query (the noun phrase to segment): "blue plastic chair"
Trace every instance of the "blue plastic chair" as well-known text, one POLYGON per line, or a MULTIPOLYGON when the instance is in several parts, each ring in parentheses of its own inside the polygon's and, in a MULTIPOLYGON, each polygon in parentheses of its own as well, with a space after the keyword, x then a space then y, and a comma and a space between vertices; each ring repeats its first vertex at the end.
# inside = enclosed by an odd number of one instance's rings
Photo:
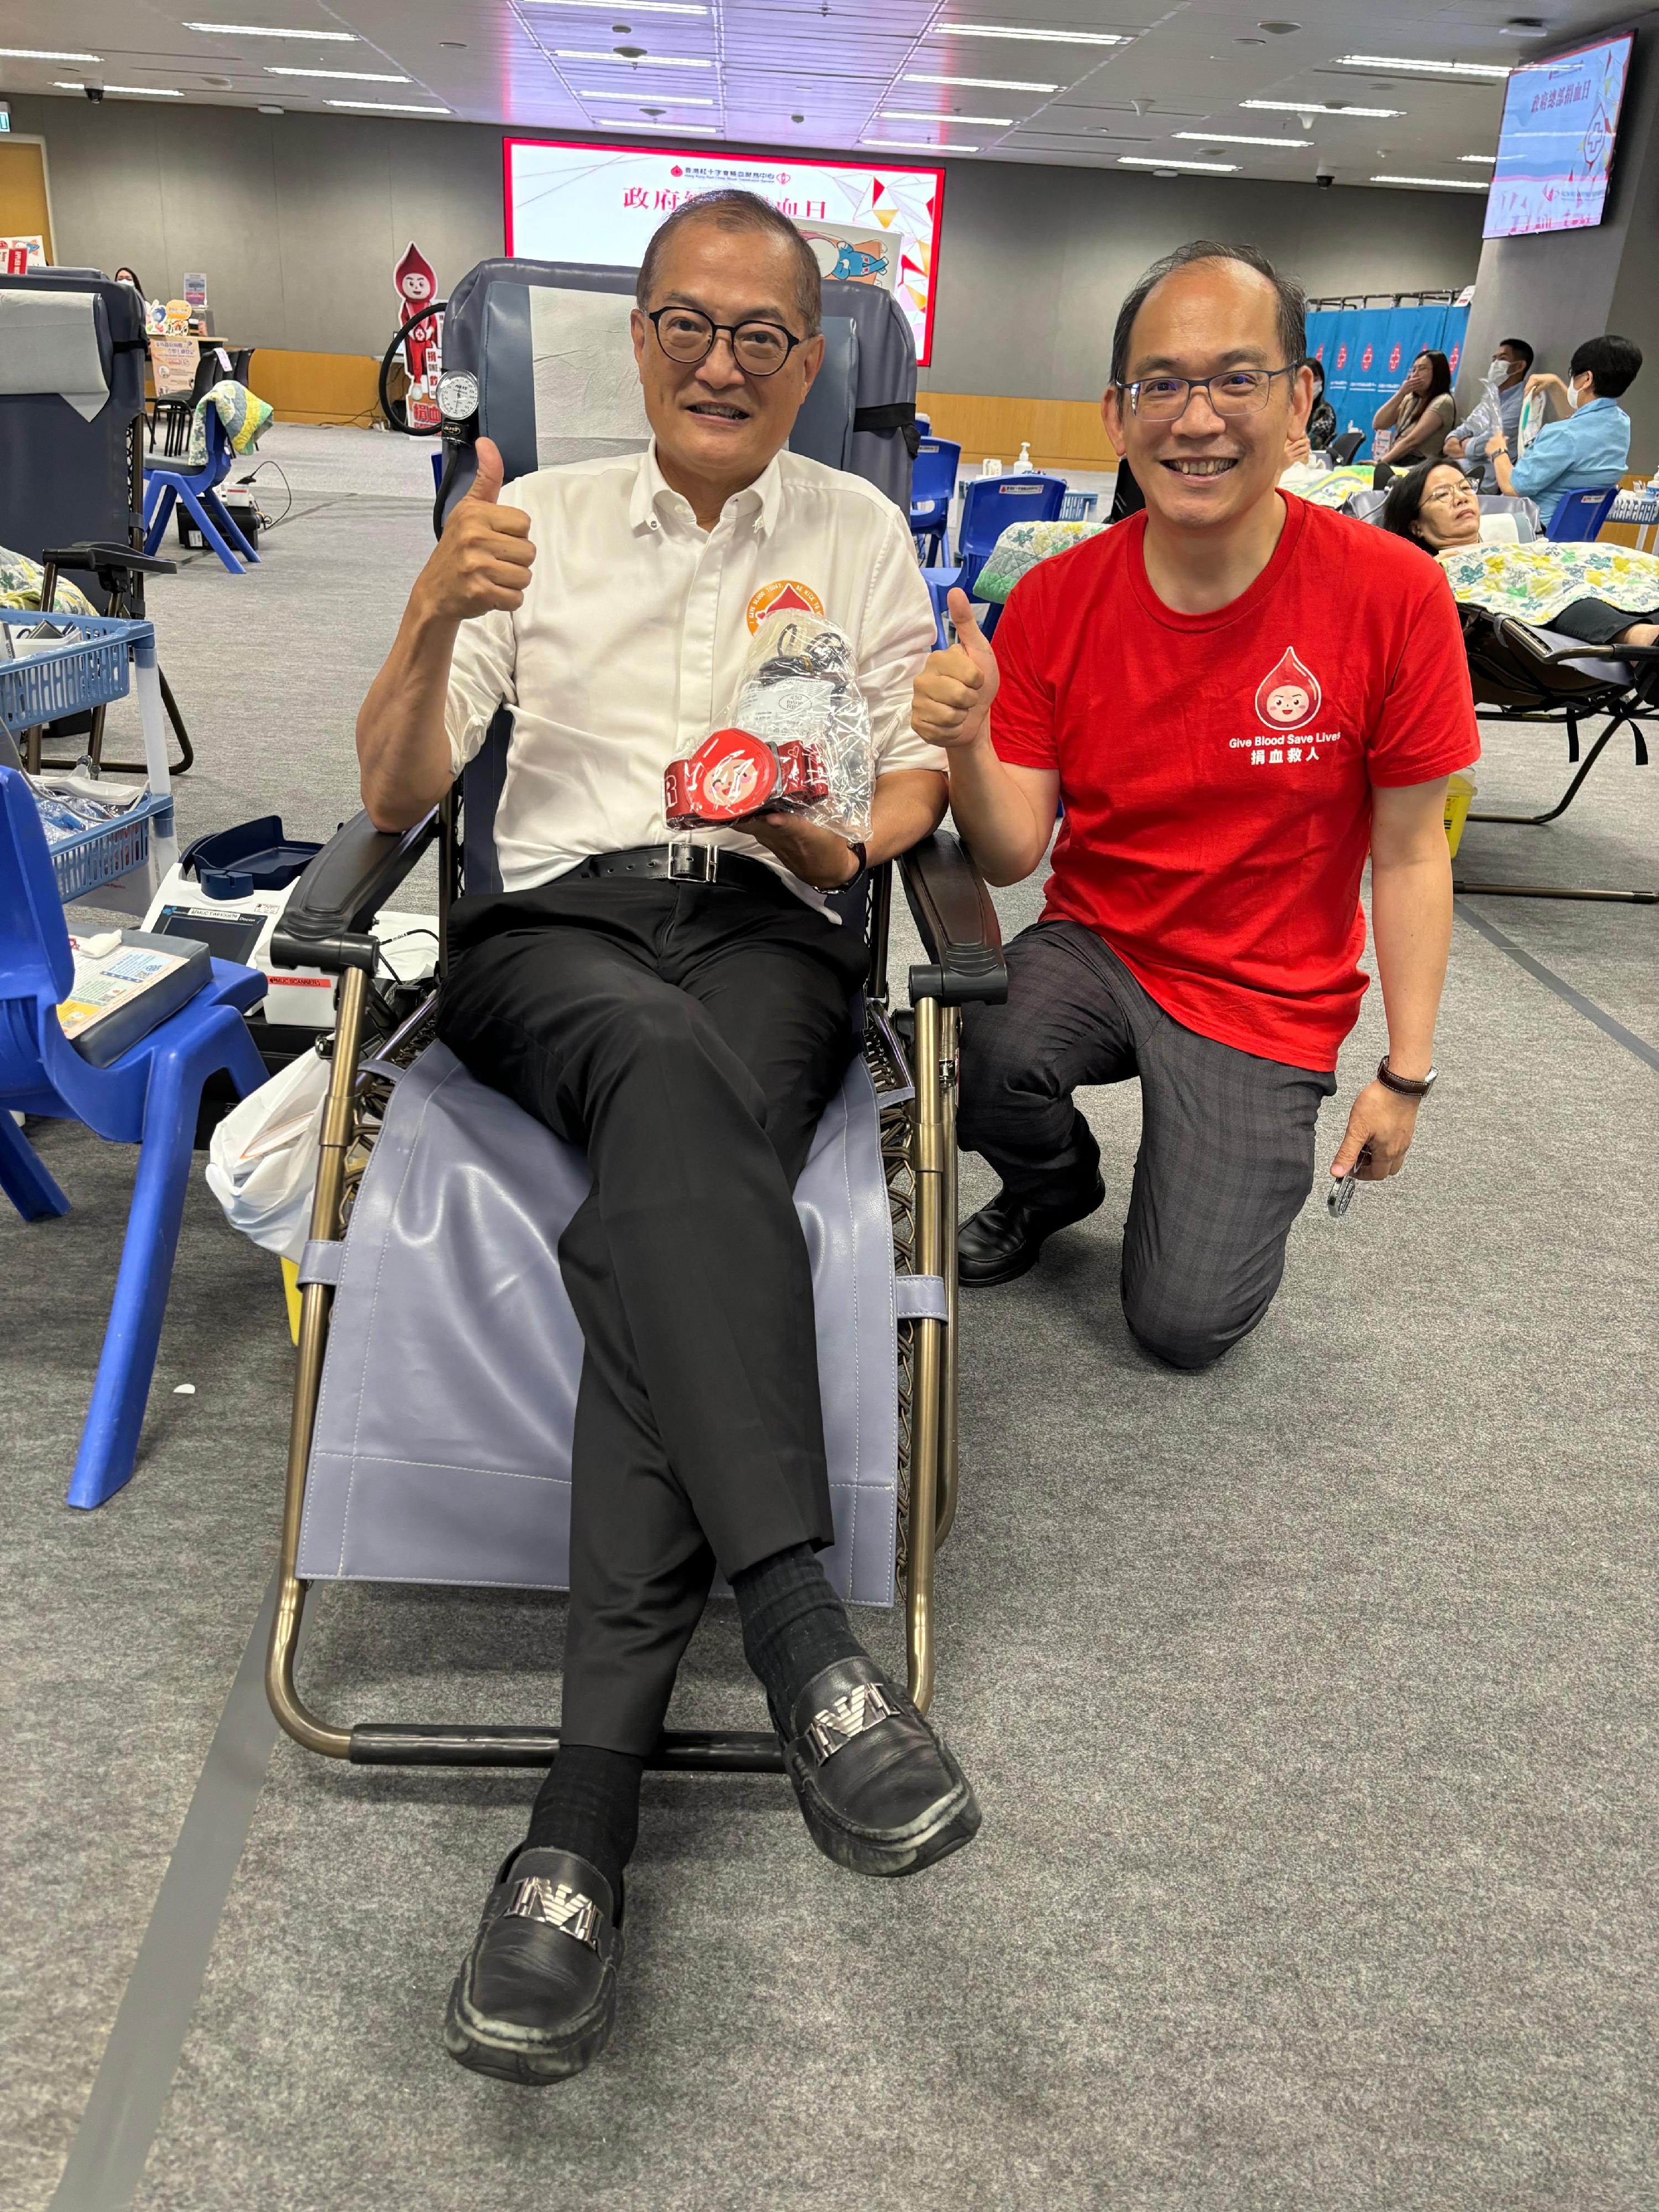
POLYGON ((106 1068, 92 1066, 64 1036, 54 1011, 71 988, 75 964, 46 839, 33 793, 20 773, 0 767, 0 1186, 25 1221, 64 1215, 70 1203, 12 1118, 14 1111, 79 1120, 105 1139, 140 1146, 136 1182, 111 1312, 68 1497, 70 1505, 91 1509, 103 1503, 131 1479, 159 1342, 191 1159, 200 1095, 207 1077, 223 1068, 241 1096, 265 1080, 265 1068, 240 1016, 265 995, 265 979, 255 970, 214 959, 208 985, 106 1068))
POLYGON ((1551 518, 1546 535, 1550 543, 1595 541, 1617 496, 1618 486, 1603 489, 1579 489, 1565 493, 1551 518))
POLYGON ((908 524, 925 563, 938 556, 947 526, 962 450, 958 442, 924 436, 921 441, 913 465, 908 524))
POLYGON ((216 488, 226 476, 234 456, 218 410, 210 404, 204 413, 207 434, 207 461, 193 474, 175 465, 146 465, 144 488, 145 553, 155 556, 175 503, 181 500, 225 568, 234 575, 245 573, 238 555, 256 564, 260 557, 240 532, 217 495, 216 488))
POLYGON ((966 486, 959 527, 957 554, 963 585, 972 598, 978 576, 1003 530, 1015 523, 1058 520, 1067 488, 1062 478, 1034 473, 975 479, 966 486))

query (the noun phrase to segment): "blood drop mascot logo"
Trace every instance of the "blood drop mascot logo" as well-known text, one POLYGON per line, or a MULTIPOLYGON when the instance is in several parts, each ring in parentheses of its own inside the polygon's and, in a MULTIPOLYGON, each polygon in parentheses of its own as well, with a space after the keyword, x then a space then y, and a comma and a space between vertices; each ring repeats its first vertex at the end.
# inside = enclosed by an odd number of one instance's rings
POLYGON ((1317 714, 1322 700, 1319 682, 1292 648, 1288 648, 1257 690, 1255 703, 1257 714, 1269 729, 1288 731, 1301 728, 1317 714))

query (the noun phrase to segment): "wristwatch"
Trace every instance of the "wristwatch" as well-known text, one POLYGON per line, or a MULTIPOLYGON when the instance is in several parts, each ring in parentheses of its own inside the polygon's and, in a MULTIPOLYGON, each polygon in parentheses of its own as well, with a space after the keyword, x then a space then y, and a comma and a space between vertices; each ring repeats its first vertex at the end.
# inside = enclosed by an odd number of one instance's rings
POLYGON ((1437 1079, 1437 1071, 1431 1066, 1425 1078, 1419 1079, 1400 1077, 1391 1071, 1387 1054, 1379 1062, 1376 1073, 1377 1079, 1387 1087, 1400 1094, 1418 1098, 1426 1096, 1437 1079))
POLYGON ((866 847, 864 841, 848 841, 849 848, 855 856, 858 863, 854 874, 844 884, 836 887, 839 892, 854 889, 862 881, 868 871, 866 847))

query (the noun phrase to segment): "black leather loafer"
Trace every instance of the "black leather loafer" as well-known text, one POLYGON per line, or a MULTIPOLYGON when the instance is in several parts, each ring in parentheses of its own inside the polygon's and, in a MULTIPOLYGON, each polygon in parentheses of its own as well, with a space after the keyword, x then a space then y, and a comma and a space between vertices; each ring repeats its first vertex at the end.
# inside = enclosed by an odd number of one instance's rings
POLYGON ((812 1838, 827 1856, 856 1873, 884 1878, 912 1875, 969 1842, 980 1826, 981 1815, 970 1786, 952 1756, 905 1693, 864 1656, 836 1662, 811 1679, 797 1698, 791 1730, 782 1735, 787 1768, 812 1838))
POLYGON ((526 2086, 545 2086, 582 2071, 603 2049, 611 2031, 623 1939, 612 1919, 615 1908, 608 1883, 597 1869, 578 1856, 555 1848, 523 1849, 504 1864, 486 1906, 477 1936, 454 1983, 446 2015, 443 2042, 451 2057, 471 2069, 526 2086))
POLYGON ((1010 1197, 1006 1189, 960 1226, 957 1241, 958 1282, 970 1287, 988 1287, 1016 1279, 1034 1267, 1044 1241, 1052 1234, 1089 1216, 1104 1202, 1104 1182, 1097 1176, 1091 1190, 1074 1200, 1050 1206, 1033 1206, 1010 1197))

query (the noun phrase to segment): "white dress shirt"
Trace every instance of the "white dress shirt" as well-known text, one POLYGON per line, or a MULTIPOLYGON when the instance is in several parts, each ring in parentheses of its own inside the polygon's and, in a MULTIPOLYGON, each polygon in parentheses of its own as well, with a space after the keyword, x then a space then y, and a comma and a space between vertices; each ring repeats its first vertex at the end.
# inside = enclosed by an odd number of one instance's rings
MULTIPOLYGON (((690 503, 665 483, 653 448, 542 471, 504 486, 500 500, 528 514, 536 560, 522 606, 465 623, 457 638, 445 710, 455 773, 477 752, 500 705, 510 708, 514 729, 495 834, 504 890, 522 890, 553 879, 589 854, 669 842, 664 808, 664 769, 729 721, 753 626, 781 589, 821 611, 849 637, 871 720, 877 775, 904 768, 945 769, 945 757, 909 729, 913 680, 934 640, 933 616, 904 517, 867 481, 783 451, 751 486, 727 500, 713 530, 699 529, 690 503)), ((804 897, 818 900, 759 842, 733 829, 696 834, 769 864, 804 897)))

